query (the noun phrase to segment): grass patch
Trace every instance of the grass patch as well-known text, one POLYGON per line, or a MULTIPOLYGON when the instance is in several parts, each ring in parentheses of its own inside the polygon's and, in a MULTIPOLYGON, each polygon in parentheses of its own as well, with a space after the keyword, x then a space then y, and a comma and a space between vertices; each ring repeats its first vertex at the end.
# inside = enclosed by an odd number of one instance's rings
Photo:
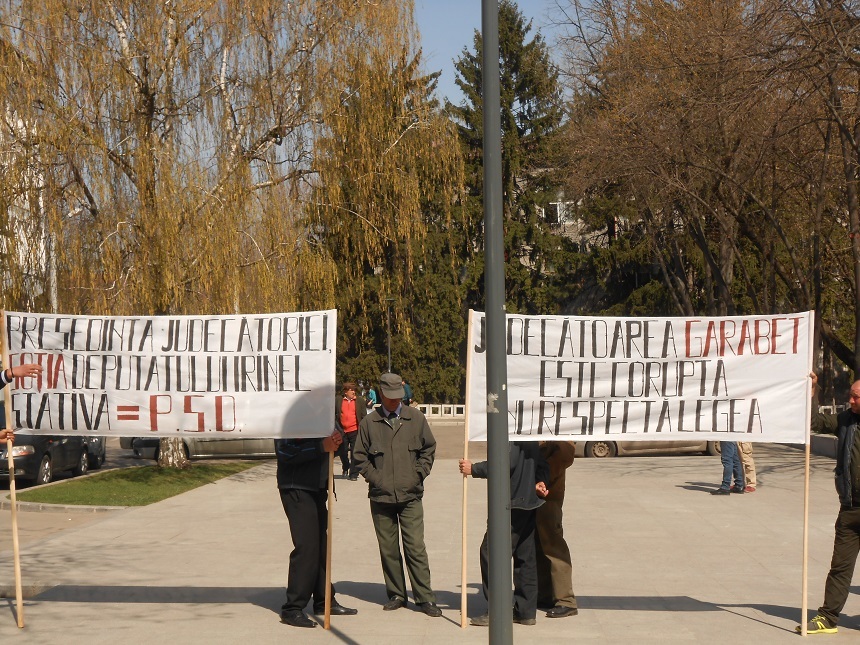
POLYGON ((111 470, 81 478, 70 479, 54 485, 17 493, 17 501, 70 505, 116 506, 142 506, 154 503, 243 471, 260 464, 256 462, 228 462, 193 464, 187 469, 160 468, 156 466, 148 466, 111 470))

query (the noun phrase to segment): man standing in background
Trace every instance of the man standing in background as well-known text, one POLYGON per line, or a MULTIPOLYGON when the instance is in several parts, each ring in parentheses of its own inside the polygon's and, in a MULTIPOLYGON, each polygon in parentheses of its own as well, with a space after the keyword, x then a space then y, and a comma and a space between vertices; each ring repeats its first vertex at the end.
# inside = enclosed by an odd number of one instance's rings
POLYGON ((410 384, 405 379, 401 382, 404 389, 404 396, 401 403, 408 405, 412 405, 414 402, 414 395, 413 390, 410 384))
POLYGON ((540 452, 549 466, 549 491, 542 506, 537 509, 536 516, 537 538, 536 542, 539 606, 548 608, 546 616, 550 618, 560 618, 578 615, 577 603, 572 584, 572 565, 570 551, 563 534, 563 507, 565 488, 566 471, 574 462, 575 445, 573 442, 553 441, 540 442, 540 452))
POLYGON ((741 459, 745 480, 745 492, 750 493, 755 491, 757 486, 756 471, 753 455, 753 442, 737 442, 738 449, 741 459))
POLYGON ((354 451, 359 425, 367 413, 367 405, 365 399, 356 395, 356 383, 348 381, 343 383, 343 394, 335 397, 335 427, 343 433, 344 439, 338 450, 342 466, 342 474, 350 480, 357 480, 357 471, 354 467, 354 451))
POLYGON ((723 468, 723 479, 720 487, 711 491, 711 495, 729 495, 732 493, 744 494, 745 490, 745 479, 737 443, 733 441, 721 441, 720 446, 721 460, 723 468), (732 478, 734 478, 734 485, 732 485, 732 478))

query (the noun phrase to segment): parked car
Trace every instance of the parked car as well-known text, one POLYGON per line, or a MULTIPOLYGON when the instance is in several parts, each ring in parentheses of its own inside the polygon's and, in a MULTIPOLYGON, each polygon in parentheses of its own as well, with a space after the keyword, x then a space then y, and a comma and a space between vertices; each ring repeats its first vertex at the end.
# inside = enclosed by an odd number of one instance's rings
POLYGON ((84 437, 87 443, 89 470, 95 470, 100 469, 106 459, 106 438, 101 436, 84 437))
MULTIPOLYGON (((210 439, 185 437, 182 441, 186 456, 190 459, 201 458, 275 458, 274 440, 270 438, 265 439, 251 438, 210 439)), ((160 438, 135 438, 131 440, 130 444, 135 456, 144 459, 158 459, 160 438)))
POLYGON ((604 440, 596 441, 576 441, 576 456, 600 458, 641 454, 698 453, 702 453, 713 456, 720 455, 719 442, 709 441, 625 441, 619 442, 604 440))
MULTIPOLYGON (((29 483, 44 484, 52 481, 56 472, 71 471, 76 476, 86 474, 90 466, 90 437, 71 436, 35 435, 16 432, 12 451, 15 478, 29 483)), ((9 479, 7 452, 7 445, 3 445, 0 455, 0 478, 9 479)), ((104 441, 101 436, 101 457, 98 452, 93 456, 96 462, 103 462, 104 441)), ((98 451, 97 442, 91 442, 98 451)))

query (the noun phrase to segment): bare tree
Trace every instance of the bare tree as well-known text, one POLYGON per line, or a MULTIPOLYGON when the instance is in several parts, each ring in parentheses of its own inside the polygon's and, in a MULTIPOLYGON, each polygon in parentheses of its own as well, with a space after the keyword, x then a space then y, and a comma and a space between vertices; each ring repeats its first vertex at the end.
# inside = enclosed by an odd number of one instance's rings
POLYGON ((810 306, 813 299, 805 280, 799 283, 796 277, 808 274, 812 262, 800 252, 809 197, 807 186, 813 177, 821 179, 821 159, 815 109, 793 90, 788 67, 778 65, 775 53, 783 46, 785 22, 777 3, 736 1, 719 3, 691 0, 678 3, 651 2, 564 3, 571 26, 567 66, 576 94, 570 139, 581 173, 571 172, 572 186, 585 192, 604 182, 618 183, 638 208, 653 245, 653 251, 679 312, 725 314, 810 306))

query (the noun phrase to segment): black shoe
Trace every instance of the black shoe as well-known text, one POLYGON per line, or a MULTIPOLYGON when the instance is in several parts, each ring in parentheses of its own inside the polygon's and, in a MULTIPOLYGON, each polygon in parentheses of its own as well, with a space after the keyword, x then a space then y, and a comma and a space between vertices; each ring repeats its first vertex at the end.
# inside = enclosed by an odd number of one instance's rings
POLYGON ((388 611, 392 611, 406 606, 406 601, 398 597, 395 597, 383 605, 383 610, 388 611))
POLYGON ((349 476, 349 471, 348 469, 344 469, 342 472, 342 477, 346 478, 347 477, 349 476))
POLYGON ((710 494, 715 495, 728 495, 730 494, 730 490, 725 488, 720 488, 710 491, 710 494))
MULTIPOLYGON (((343 606, 336 602, 333 602, 330 608, 330 615, 335 616, 340 616, 355 615, 358 613, 358 609, 348 608, 343 606)), ((325 605, 315 605, 313 611, 314 615, 323 615, 325 612, 325 605)))
POLYGON ((310 628, 315 628, 318 624, 311 620, 301 611, 295 610, 285 612, 281 612, 281 622, 295 627, 310 628))
POLYGON ((472 626, 489 626, 489 614, 486 614, 474 617, 469 621, 472 626))
POLYGON ((442 615, 442 612, 435 603, 431 602, 427 602, 423 603, 417 603, 416 607, 422 612, 431 617, 438 617, 442 615))
POLYGON ((357 475, 350 475, 346 478, 350 481, 357 481, 358 478, 357 475))
POLYGON ((562 618, 570 616, 578 615, 578 610, 579 609, 565 606, 557 605, 550 609, 546 612, 546 616, 550 618, 562 618))
POLYGON ((518 624, 527 625, 536 625, 536 618, 526 618, 520 617, 518 613, 515 610, 513 613, 513 622, 518 624))
POLYGON ((744 488, 736 485, 737 486, 733 486, 730 490, 731 493, 742 494, 745 492, 744 488))

